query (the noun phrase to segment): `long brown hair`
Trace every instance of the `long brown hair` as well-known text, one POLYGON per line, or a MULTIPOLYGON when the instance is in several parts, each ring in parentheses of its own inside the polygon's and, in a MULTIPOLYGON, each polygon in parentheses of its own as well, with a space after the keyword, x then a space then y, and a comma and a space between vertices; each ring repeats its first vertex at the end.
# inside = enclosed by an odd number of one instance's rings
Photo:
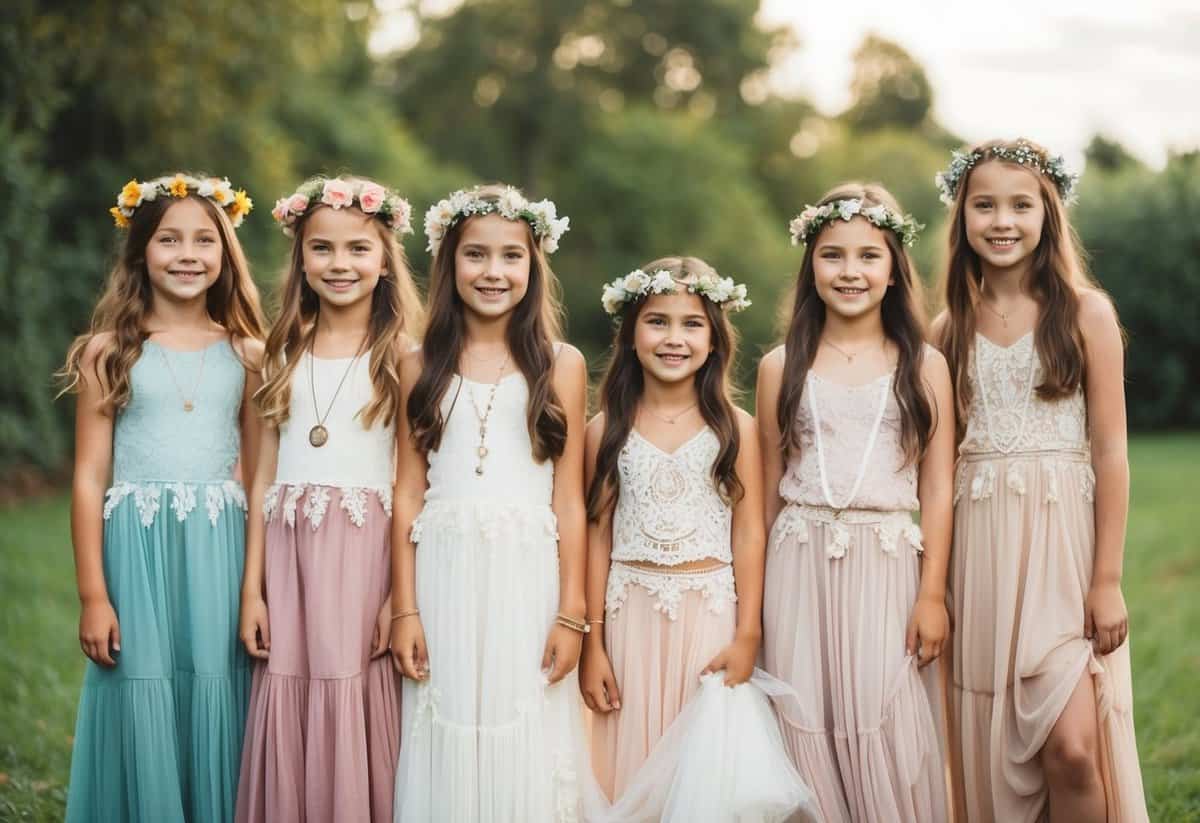
MULTIPOLYGON (((506 343, 529 388, 526 416, 533 456, 537 463, 558 458, 565 448, 567 433, 566 413, 553 388, 554 343, 561 339, 562 315, 558 281, 529 224, 522 220, 531 257, 529 281, 525 296, 514 309, 506 330, 506 343)), ((464 218, 448 229, 433 260, 430 279, 427 326, 422 347, 422 370, 408 398, 407 413, 417 450, 427 454, 439 448, 445 424, 440 403, 458 369, 466 337, 463 301, 457 291, 455 256, 465 227, 474 217, 464 218)), ((508 187, 494 183, 475 190, 481 199, 497 202, 508 187)))
MULTIPOLYGON (((372 223, 383 245, 383 272, 372 294, 366 341, 373 398, 359 413, 363 428, 370 428, 377 420, 394 421, 400 409, 401 392, 399 362, 406 348, 420 333, 421 304, 403 248, 381 215, 373 215, 372 223)), ((288 419, 293 375, 305 352, 313 344, 320 308, 320 298, 307 283, 303 265, 303 243, 309 219, 318 210, 329 206, 319 205, 305 212, 296 222, 288 267, 282 276, 279 315, 266 341, 264 361, 264 384, 255 397, 265 421, 277 427, 288 419)), ((349 183, 374 182, 360 177, 340 176, 349 183)))
MULTIPOLYGON (((1040 171, 1028 170, 1037 179, 1045 214, 1041 237, 1030 262, 1029 287, 1040 308, 1033 339, 1043 368, 1043 381, 1036 388, 1037 395, 1046 401, 1066 397, 1078 389, 1085 377, 1084 345, 1078 319, 1080 288, 1098 288, 1086 270, 1080 244, 1069 221, 1064 203, 1053 181, 1040 171)), ((1004 162, 985 158, 966 172, 958 186, 950 217, 949 254, 944 286, 946 318, 935 343, 946 356, 954 383, 959 436, 964 428, 972 395, 968 377, 969 359, 976 332, 975 308, 981 298, 983 272, 979 257, 969 244, 965 224, 965 206, 970 177, 976 167, 986 162, 1004 162)), ((1019 143, 1037 150, 1043 164, 1048 161, 1046 149, 1024 138, 1012 141, 992 140, 970 150, 986 153, 995 147, 1016 148, 1019 143)))
MULTIPOLYGON (((91 319, 89 330, 77 337, 69 348, 64 365, 56 375, 64 384, 59 394, 79 392, 82 379, 82 359, 87 346, 98 334, 111 334, 111 339, 95 359, 94 373, 99 385, 108 387, 100 402, 106 410, 114 413, 128 404, 131 397, 130 372, 141 353, 142 345, 149 335, 144 323, 151 310, 153 294, 145 259, 147 247, 168 209, 183 198, 160 196, 154 200, 143 202, 132 215, 117 257, 91 319)), ((257 288, 251 276, 249 265, 230 219, 224 210, 205 197, 190 192, 187 197, 201 204, 215 224, 222 243, 222 262, 219 277, 205 293, 206 313, 233 338, 261 340, 266 332, 257 288)))
MULTIPOLYGON (((614 505, 620 491, 619 454, 631 432, 644 391, 644 375, 634 345, 637 320, 649 297, 641 296, 622 307, 608 365, 599 396, 604 419, 604 428, 598 450, 596 471, 587 493, 588 520, 596 521, 614 505)), ((740 447, 740 432, 733 402, 734 389, 730 378, 736 358, 738 339, 736 330, 723 309, 708 299, 700 297, 710 327, 712 351, 694 376, 700 414, 719 440, 719 449, 711 470, 714 485, 727 501, 735 502, 743 496, 744 489, 735 469, 740 447)), ((648 263, 642 267, 643 272, 666 271, 679 283, 704 276, 717 277, 716 270, 696 257, 665 257, 648 263)))
MULTIPOLYGON (((884 334, 898 348, 898 359, 893 387, 901 418, 901 443, 907 464, 918 461, 924 453, 934 424, 933 413, 921 375, 926 325, 921 283, 910 255, 894 231, 882 230, 892 259, 891 281, 880 307, 884 334)), ((826 308, 816 289, 813 256, 820 233, 807 243, 795 287, 795 294, 785 337, 785 364, 776 413, 785 455, 799 447, 799 429, 796 419, 808 372, 816 356, 826 319, 826 308)), ((822 197, 817 206, 844 199, 862 199, 864 209, 882 205, 899 216, 902 211, 896 199, 880 184, 851 182, 837 186, 822 197)))

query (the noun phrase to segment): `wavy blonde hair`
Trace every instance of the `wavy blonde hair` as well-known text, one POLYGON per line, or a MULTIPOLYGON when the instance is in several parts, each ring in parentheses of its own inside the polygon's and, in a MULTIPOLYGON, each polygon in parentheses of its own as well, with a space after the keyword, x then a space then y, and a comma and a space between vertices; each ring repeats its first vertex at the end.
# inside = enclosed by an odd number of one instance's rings
MULTIPOLYGON (((145 259, 146 248, 167 211, 181 198, 161 197, 153 201, 143 203, 132 216, 116 262, 110 272, 103 292, 93 313, 88 331, 78 336, 69 348, 64 365, 55 376, 63 383, 59 396, 81 390, 84 353, 93 339, 102 334, 111 334, 111 338, 97 355, 93 374, 101 386, 108 386, 100 402, 111 414, 127 405, 131 397, 130 371, 140 356, 143 342, 150 336, 144 325, 152 305, 152 291, 145 259)), ((199 203, 214 222, 222 242, 222 264, 218 278, 205 294, 208 317, 224 328, 232 338, 263 340, 265 328, 258 291, 250 274, 250 268, 229 216, 208 198, 190 192, 187 197, 199 203)), ((249 368, 256 368, 255 364, 243 363, 249 368)))
MULTIPOLYGON (((372 295, 366 344, 369 355, 369 374, 373 389, 373 398, 360 412, 362 425, 368 429, 378 420, 393 421, 400 410, 401 391, 399 369, 400 358, 409 344, 419 336, 422 311, 420 295, 415 287, 403 247, 382 216, 369 214, 383 244, 384 270, 372 295)), ((295 224, 289 264, 283 275, 279 296, 279 314, 266 340, 263 371, 264 384, 254 397, 264 420, 277 428, 289 418, 293 374, 303 354, 313 343, 320 306, 319 298, 306 281, 303 264, 303 244, 307 227, 312 215, 327 205, 318 205, 305 213, 295 224)), ((352 183, 375 182, 365 178, 342 175, 339 179, 352 183)))

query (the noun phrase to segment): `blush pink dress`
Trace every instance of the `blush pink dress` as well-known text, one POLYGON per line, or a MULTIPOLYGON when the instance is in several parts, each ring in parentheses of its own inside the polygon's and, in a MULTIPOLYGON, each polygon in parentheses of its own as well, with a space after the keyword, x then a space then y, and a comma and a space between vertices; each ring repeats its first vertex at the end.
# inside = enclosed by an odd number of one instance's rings
POLYGON ((790 458, 778 491, 786 504, 774 523, 769 539, 764 596, 764 655, 766 671, 793 686, 800 701, 780 705, 784 737, 795 766, 814 791, 825 822, 909 821, 927 823, 948 820, 948 800, 942 744, 942 703, 936 662, 918 670, 916 658, 905 653, 905 630, 919 589, 921 534, 911 515, 917 508, 917 465, 905 463, 900 442, 900 416, 889 374, 867 384, 849 388, 809 373, 798 411, 800 446, 790 458))

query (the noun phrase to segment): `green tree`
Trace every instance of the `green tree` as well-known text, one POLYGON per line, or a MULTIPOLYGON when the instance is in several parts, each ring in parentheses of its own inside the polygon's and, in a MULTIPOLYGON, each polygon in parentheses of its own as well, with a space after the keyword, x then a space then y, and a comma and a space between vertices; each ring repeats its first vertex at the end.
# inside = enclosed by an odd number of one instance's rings
POLYGON ((924 126, 930 117, 933 103, 933 92, 923 67, 899 44, 877 35, 872 34, 867 36, 853 54, 853 74, 851 84, 852 103, 843 116, 847 123, 856 130, 867 131, 888 127, 905 128, 916 128, 924 126))

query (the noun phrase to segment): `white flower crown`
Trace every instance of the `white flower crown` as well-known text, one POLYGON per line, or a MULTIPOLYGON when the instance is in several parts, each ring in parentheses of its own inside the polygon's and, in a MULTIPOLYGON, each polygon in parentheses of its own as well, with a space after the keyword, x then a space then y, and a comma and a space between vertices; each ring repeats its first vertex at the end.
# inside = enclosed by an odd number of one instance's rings
POLYGON ((136 209, 146 202, 152 202, 160 196, 183 198, 192 192, 208 199, 226 212, 235 228, 240 226, 245 216, 252 210, 253 202, 243 189, 234 190, 228 178, 199 178, 182 174, 176 174, 142 182, 132 179, 124 185, 117 199, 117 205, 109 210, 118 228, 127 228, 136 209))
POLYGON ((789 225, 793 245, 808 244, 827 222, 837 219, 848 221, 860 215, 879 228, 893 231, 905 246, 911 246, 916 240, 923 226, 910 215, 898 215, 882 204, 864 208, 864 200, 859 198, 837 200, 818 206, 808 205, 789 225))
POLYGON ((611 316, 617 316, 625 304, 645 296, 678 293, 681 286, 689 293, 700 295, 727 311, 739 311, 753 305, 747 298, 747 287, 743 284, 735 284, 731 277, 722 278, 708 274, 702 275, 692 282, 679 282, 667 270, 657 270, 650 274, 637 269, 605 285, 602 296, 603 309, 611 316))
POLYGON ((947 169, 935 175, 934 182, 940 192, 940 200, 947 205, 952 205, 961 182, 975 165, 985 159, 997 159, 1031 168, 1047 176, 1055 185, 1063 202, 1069 205, 1076 199, 1076 187, 1079 175, 1068 170, 1062 155, 1050 156, 1023 141, 1019 141, 1012 148, 1002 145, 965 153, 957 151, 952 152, 952 161, 947 169))
POLYGON ((459 190, 429 208, 425 216, 425 230, 428 240, 427 250, 432 254, 436 254, 447 231, 464 217, 496 213, 508 220, 525 220, 531 227, 544 253, 551 254, 557 251, 560 238, 569 230, 569 217, 558 217, 555 204, 548 199, 530 203, 516 188, 506 187, 497 199, 483 199, 478 188, 468 190, 459 190))
POLYGON ((408 201, 374 181, 333 179, 317 176, 302 183, 294 193, 277 201, 272 212, 273 218, 279 223, 284 234, 289 237, 294 236, 294 225, 314 205, 324 204, 336 209, 347 207, 356 207, 369 216, 380 216, 393 232, 400 234, 411 233, 411 207, 408 201))

